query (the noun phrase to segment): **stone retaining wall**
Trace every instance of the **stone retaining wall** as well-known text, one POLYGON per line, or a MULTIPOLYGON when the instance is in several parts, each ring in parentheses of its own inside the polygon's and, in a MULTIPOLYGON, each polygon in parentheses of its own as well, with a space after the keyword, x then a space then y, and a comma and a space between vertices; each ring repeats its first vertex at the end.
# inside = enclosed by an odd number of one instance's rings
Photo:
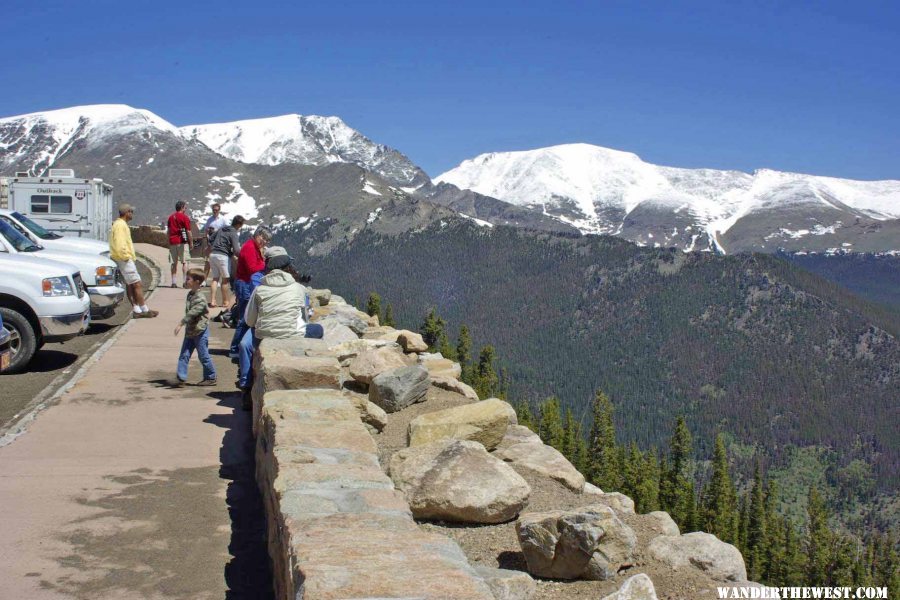
POLYGON ((285 600, 307 600, 376 598, 490 600, 494 598, 484 580, 472 568, 458 545, 447 537, 422 531, 415 523, 406 500, 379 466, 375 442, 362 421, 350 393, 341 389, 342 370, 337 358, 329 355, 326 343, 318 340, 264 341, 255 358, 256 377, 253 393, 257 478, 264 499, 276 597, 285 600))

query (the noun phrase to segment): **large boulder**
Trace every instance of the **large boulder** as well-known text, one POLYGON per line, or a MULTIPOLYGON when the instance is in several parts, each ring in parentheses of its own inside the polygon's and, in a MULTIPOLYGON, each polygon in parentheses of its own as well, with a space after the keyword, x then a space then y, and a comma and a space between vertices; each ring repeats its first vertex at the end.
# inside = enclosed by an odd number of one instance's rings
POLYGON ((467 384, 460 381, 458 379, 446 376, 435 376, 431 378, 431 385, 440 389, 457 393, 473 401, 478 401, 479 397, 472 387, 467 384))
POLYGON ((642 573, 631 577, 625 581, 619 590, 603 598, 603 600, 658 600, 652 580, 647 575, 642 573))
POLYGON ((496 600, 528 600, 533 597, 537 590, 536 582, 525 572, 502 569, 479 565, 475 565, 475 572, 483 579, 490 589, 496 600))
POLYGON ((557 481, 574 492, 581 492, 585 485, 585 478, 560 452, 550 446, 529 439, 522 443, 518 443, 499 448, 494 452, 495 456, 518 467, 524 468, 557 481))
POLYGON ((327 289, 313 289, 309 289, 310 294, 317 304, 319 306, 324 306, 328 305, 332 297, 331 291, 327 289))
POLYGON ((407 366, 402 354, 391 347, 383 347, 362 352, 352 359, 349 365, 349 373, 353 379, 369 385, 376 376, 384 372, 407 366))
POLYGON ((458 379, 461 375, 461 366, 456 362, 445 358, 438 353, 424 353, 418 355, 418 363, 428 369, 430 376, 435 377, 448 377, 458 379))
POLYGON ((330 346, 347 342, 359 341, 359 336, 348 327, 335 320, 325 320, 321 322, 324 331, 322 339, 330 346))
POLYGON ((525 443, 544 444, 539 436, 526 426, 518 425, 509 425, 502 441, 498 446, 498 449, 504 449, 520 443, 525 443))
POLYGON ((371 319, 367 314, 356 309, 348 305, 336 304, 333 301, 326 305, 315 311, 313 320, 323 324, 328 321, 335 321, 350 328, 358 335, 362 335, 370 325, 371 319))
POLYGON ((680 530, 678 526, 667 512, 663 511, 654 511, 643 516, 651 529, 659 535, 670 536, 680 536, 680 530))
POLYGON ((515 410, 507 403, 495 398, 483 401, 459 406, 421 415, 412 420, 409 425, 409 446, 417 446, 448 438, 480 442, 488 451, 496 448, 503 438, 509 425, 515 425, 517 421, 515 410))
POLYGON ((390 326, 370 326, 363 332, 362 337, 364 339, 372 339, 377 340, 392 341, 396 342, 399 334, 399 331, 390 326))
POLYGON ((618 492, 607 492, 594 497, 596 501, 611 507, 618 512, 634 514, 635 512, 635 505, 633 500, 628 496, 618 492))
POLYGON ((530 573, 545 578, 605 580, 615 576, 619 569, 632 563, 636 539, 634 532, 617 517, 611 508, 600 505, 593 505, 569 511, 558 511, 522 514, 516 524, 516 532, 530 573))
POLYGON ((742 556, 736 547, 720 540, 714 535, 703 532, 693 532, 676 537, 672 536, 658 536, 651 541, 648 547, 650 554, 657 560, 677 569, 694 567, 703 571, 714 580, 723 581, 743 582, 747 580, 746 567, 742 556))
POLYGON ((426 445, 407 448, 394 453, 390 463, 390 474, 394 483, 404 494, 415 517, 469 523, 501 523, 514 518, 525 506, 531 490, 527 482, 510 467, 492 456, 477 442, 454 440, 445 440, 426 445))
POLYGON ((397 340, 403 348, 406 353, 422 353, 428 351, 428 346, 421 334, 406 330, 401 330, 398 335, 397 340))
POLYGON ((331 354, 337 357, 342 364, 351 360, 366 351, 381 348, 390 348, 398 354, 402 354, 402 348, 395 342, 379 340, 355 339, 339 343, 335 345, 330 345, 328 349, 331 354))
POLYGON ((363 394, 344 390, 344 395, 349 398, 354 407, 357 411, 362 422, 369 428, 370 432, 379 433, 386 427, 388 420, 387 413, 382 409, 368 400, 368 394, 363 394))
POLYGON ((404 366, 383 372, 374 377, 369 388, 369 401, 378 406, 388 413, 396 412, 413 404, 424 401, 430 384, 427 370, 419 366, 404 366))

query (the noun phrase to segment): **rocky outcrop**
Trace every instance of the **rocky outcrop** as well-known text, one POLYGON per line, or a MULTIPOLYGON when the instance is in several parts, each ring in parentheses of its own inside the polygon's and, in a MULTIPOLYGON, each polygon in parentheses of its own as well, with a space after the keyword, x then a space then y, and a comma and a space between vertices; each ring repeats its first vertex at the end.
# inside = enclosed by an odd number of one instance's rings
POLYGON ((424 353, 418 355, 418 364, 422 365, 428 370, 431 377, 448 377, 458 379, 461 375, 461 366, 456 362, 445 358, 439 354, 430 354, 424 353))
POLYGON ((340 344, 344 342, 350 342, 359 340, 359 336, 348 327, 335 320, 323 320, 321 324, 324 330, 322 339, 330 346, 340 344))
POLYGON ((573 491, 581 492, 585 485, 585 478, 562 454, 552 447, 543 444, 537 436, 525 428, 519 427, 510 438, 504 439, 502 445, 493 453, 496 457, 517 467, 523 468, 554 479, 573 491), (528 433, 522 432, 524 428, 528 433))
POLYGON ((492 456, 477 442, 453 440, 444 440, 425 445, 407 448, 394 454, 390 462, 390 474, 396 487, 403 492, 415 517, 469 523, 499 523, 512 519, 524 508, 531 491, 527 482, 510 467, 492 456))
POLYGON ((383 347, 364 351, 351 360, 349 367, 350 376, 355 380, 369 385, 377 375, 390 370, 408 366, 402 354, 389 347, 383 347))
POLYGON ((448 438, 480 442, 488 451, 496 448, 502 440, 508 427, 517 423, 515 410, 507 403, 495 398, 483 401, 459 406, 422 415, 414 419, 409 426, 409 445, 414 446, 431 443, 435 441, 448 438))
POLYGON ((635 512, 635 505, 633 500, 629 497, 618 492, 612 492, 608 493, 602 493, 593 497, 598 502, 609 506, 618 512, 634 514, 635 512))
POLYGON ((353 339, 355 340, 346 341, 329 347, 328 351, 340 361, 342 365, 347 364, 360 354, 370 350, 374 350, 380 348, 388 348, 399 355, 402 351, 398 343, 382 340, 353 339))
POLYGON ((658 600, 652 580, 645 574, 638 574, 627 579, 620 589, 612 594, 604 597, 603 600, 658 600))
POLYGON ((356 409, 362 421, 371 432, 377 433, 382 431, 387 424, 388 418, 384 410, 379 407, 368 400, 368 395, 345 390, 344 393, 348 398, 356 409))
POLYGON ((457 393, 473 401, 478 401, 479 397, 473 388, 467 384, 460 381, 454 378, 446 376, 431 376, 431 385, 437 388, 457 393))
POLYGON ((326 289, 310 289, 309 291, 312 299, 317 307, 327 306, 331 300, 332 296, 331 291, 326 289))
POLYGON ((536 582, 525 572, 481 566, 475 566, 476 573, 483 579, 490 589, 496 600, 528 600, 533 597, 537 590, 536 582))
POLYGON ((645 516, 645 520, 649 525, 653 531, 659 535, 670 536, 680 536, 680 530, 678 526, 669 514, 663 511, 654 511, 649 513, 645 516))
POLYGON ((430 382, 427 370, 420 366, 404 366, 380 373, 372 379, 369 389, 369 400, 388 413, 396 412, 413 404, 424 401, 430 382))
POLYGON ((400 330, 398 333, 397 341, 402 347, 405 352, 410 353, 422 353, 428 351, 428 346, 421 335, 407 330, 400 330))
POLYGON ((530 573, 546 578, 605 580, 615 576, 619 569, 631 564, 636 541, 635 533, 616 516, 608 506, 593 505, 570 511, 557 511, 522 514, 516 524, 516 532, 530 573))
POLYGON ((732 545, 722 541, 712 534, 701 532, 693 532, 676 537, 670 536, 660 536, 653 539, 648 548, 650 554, 656 559, 674 568, 698 568, 717 581, 743 582, 747 580, 746 568, 741 553, 732 545))

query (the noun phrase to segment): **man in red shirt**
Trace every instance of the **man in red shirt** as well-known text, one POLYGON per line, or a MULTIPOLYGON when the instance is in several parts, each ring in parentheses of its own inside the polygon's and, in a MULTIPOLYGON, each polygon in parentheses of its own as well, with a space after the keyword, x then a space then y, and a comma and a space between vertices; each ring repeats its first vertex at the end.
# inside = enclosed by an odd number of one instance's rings
POLYGON ((265 227, 259 226, 255 231, 252 237, 243 244, 238 257, 234 285, 238 323, 232 341, 229 354, 231 358, 237 358, 239 349, 239 343, 248 329, 244 319, 246 307, 253 290, 253 274, 265 272, 265 259, 263 253, 264 248, 270 241, 272 237, 271 231, 265 227))
POLYGON ((193 246, 193 241, 190 218, 185 213, 186 203, 183 201, 177 201, 175 207, 175 212, 168 217, 167 224, 169 243, 172 282, 170 286, 174 288, 178 287, 176 281, 177 265, 179 261, 182 266, 182 273, 186 275, 185 245, 193 246))

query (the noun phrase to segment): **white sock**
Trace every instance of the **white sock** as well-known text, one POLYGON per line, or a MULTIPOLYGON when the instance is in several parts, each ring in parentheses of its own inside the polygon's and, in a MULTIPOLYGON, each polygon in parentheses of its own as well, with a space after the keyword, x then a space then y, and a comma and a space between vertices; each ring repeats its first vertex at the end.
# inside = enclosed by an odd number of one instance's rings
POLYGON ((145 313, 150 311, 149 307, 145 304, 140 307, 141 312, 145 312, 145 313))
POLYGON ((141 308, 141 307, 135 305, 134 307, 133 305, 133 313, 136 314, 140 314, 143 312, 141 308))

